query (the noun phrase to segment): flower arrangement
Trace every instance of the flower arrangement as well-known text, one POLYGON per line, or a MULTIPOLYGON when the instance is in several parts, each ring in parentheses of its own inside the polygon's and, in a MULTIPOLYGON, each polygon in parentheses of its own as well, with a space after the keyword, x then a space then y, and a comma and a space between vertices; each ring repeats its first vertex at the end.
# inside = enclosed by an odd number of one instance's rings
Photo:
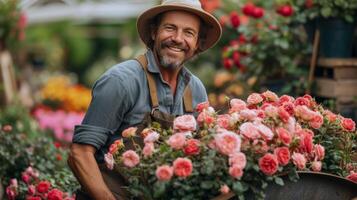
POLYGON ((56 108, 60 108, 69 111, 80 112, 86 111, 89 105, 91 98, 91 93, 89 89, 81 85, 77 85, 73 84, 68 76, 60 75, 62 76, 56 76, 49 78, 49 79, 41 90, 41 96, 43 100, 44 104, 49 105, 56 108))
POLYGON ((111 145, 105 159, 108 168, 117 170, 127 178, 129 183, 128 190, 135 196, 139 196, 145 199, 208 199, 232 191, 240 198, 253 193, 256 199, 264 199, 264 189, 271 183, 284 184, 281 175, 288 175, 291 180, 297 180, 297 170, 327 171, 349 177, 353 181, 357 174, 353 172, 349 173, 351 161, 350 156, 356 149, 354 142, 356 135, 355 122, 332 113, 316 103, 314 99, 308 95, 296 98, 286 95, 279 97, 273 92, 267 91, 260 94, 256 93, 249 95, 246 102, 240 99, 230 99, 230 108, 227 113, 219 114, 206 102, 202 103, 197 106, 198 115, 197 120, 191 115, 178 116, 174 121, 173 129, 167 130, 161 129, 160 124, 154 123, 137 135, 135 126, 122 131, 122 139, 118 140, 111 145), (345 144, 341 152, 338 144, 332 145, 331 140, 339 140, 340 144, 345 144), (337 151, 338 159, 329 154, 333 151, 337 151), (144 141, 141 146, 137 139, 144 141), (341 165, 333 167, 339 161, 341 165), (333 135, 340 135, 339 139, 333 135), (134 148, 128 149, 129 145, 134 148))
POLYGON ((71 196, 71 194, 65 192, 55 187, 49 180, 43 179, 41 181, 40 173, 35 169, 30 166, 22 173, 20 182, 15 178, 10 180, 10 184, 6 187, 6 191, 7 199, 12 200, 18 199, 35 200, 75 200, 75 195, 71 196))

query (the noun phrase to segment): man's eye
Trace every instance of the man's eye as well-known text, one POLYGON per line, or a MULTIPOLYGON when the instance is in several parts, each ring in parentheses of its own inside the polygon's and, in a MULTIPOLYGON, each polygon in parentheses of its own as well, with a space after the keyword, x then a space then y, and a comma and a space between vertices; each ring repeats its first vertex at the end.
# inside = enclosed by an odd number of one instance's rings
POLYGON ((172 27, 165 27, 165 30, 171 31, 175 29, 172 27))

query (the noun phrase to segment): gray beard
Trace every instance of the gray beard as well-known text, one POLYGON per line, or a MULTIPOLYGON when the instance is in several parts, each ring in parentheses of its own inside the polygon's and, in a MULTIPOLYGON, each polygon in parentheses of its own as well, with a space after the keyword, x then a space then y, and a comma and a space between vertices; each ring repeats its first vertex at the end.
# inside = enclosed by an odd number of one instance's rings
POLYGON ((182 64, 182 62, 176 61, 176 62, 171 60, 171 59, 166 56, 159 56, 160 58, 160 63, 162 67, 163 65, 163 67, 171 70, 179 68, 182 64))

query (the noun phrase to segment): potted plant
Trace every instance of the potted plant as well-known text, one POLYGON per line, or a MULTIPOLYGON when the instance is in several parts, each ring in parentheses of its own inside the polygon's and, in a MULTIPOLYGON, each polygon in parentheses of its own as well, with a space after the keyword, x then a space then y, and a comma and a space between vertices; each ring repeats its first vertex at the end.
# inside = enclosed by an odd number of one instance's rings
MULTIPOLYGON (((304 17, 308 20, 312 21, 316 25, 314 26, 320 30, 320 56, 327 57, 338 57, 345 58, 352 57, 352 51, 353 37, 355 26, 355 19, 357 7, 357 1, 353 0, 336 1, 334 0, 322 0, 318 1, 308 0, 300 0, 296 2, 296 7, 301 11, 300 16, 304 17)), ((310 35, 315 30, 310 26, 310 35)))

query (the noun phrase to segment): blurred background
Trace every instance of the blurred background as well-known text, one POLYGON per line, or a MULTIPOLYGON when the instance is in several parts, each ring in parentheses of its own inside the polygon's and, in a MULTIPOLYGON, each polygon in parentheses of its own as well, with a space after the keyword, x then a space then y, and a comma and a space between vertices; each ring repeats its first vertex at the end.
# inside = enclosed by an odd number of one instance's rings
MULTIPOLYGON (((20 177, 29 166, 34 168, 53 185, 67 192, 69 197, 78 186, 65 164, 67 148, 73 134, 74 125, 80 123, 89 104, 91 97, 90 89, 102 73, 112 66, 124 60, 131 59, 145 52, 145 47, 139 38, 136 29, 136 17, 144 10, 161 2, 153 0, 0 0, 0 131, 0 180, 4 186, 0 192, 0 197, 12 190, 5 191, 12 177, 20 177)), ((333 111, 357 121, 357 54, 356 19, 357 1, 351 0, 201 0, 204 9, 217 17, 223 28, 223 37, 217 45, 187 64, 188 68, 201 79, 206 87, 211 105, 222 112, 228 108, 227 100, 232 97, 245 99, 250 93, 268 90, 275 92, 279 95, 287 94, 294 97, 309 94, 333 111)))

